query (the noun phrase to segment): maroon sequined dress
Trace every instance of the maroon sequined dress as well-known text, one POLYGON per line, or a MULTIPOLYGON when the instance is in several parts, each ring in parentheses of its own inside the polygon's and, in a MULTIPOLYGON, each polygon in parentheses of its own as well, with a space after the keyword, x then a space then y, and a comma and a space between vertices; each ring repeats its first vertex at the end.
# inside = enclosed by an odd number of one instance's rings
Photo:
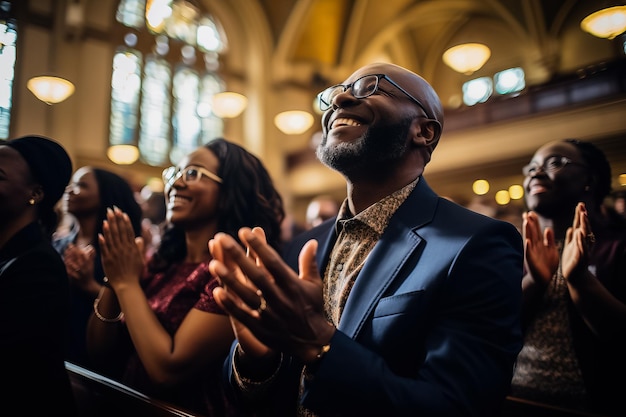
MULTIPOLYGON (((216 304, 211 292, 219 283, 208 272, 207 263, 182 263, 173 265, 166 271, 153 275, 144 274, 141 283, 150 306, 167 332, 173 336, 188 313, 193 308, 206 312, 218 314, 227 314, 216 304)), ((225 398, 221 383, 222 359, 184 383, 168 387, 159 387, 151 382, 137 354, 132 352, 121 382, 149 396, 203 415, 214 416, 233 416, 238 415, 225 398)))

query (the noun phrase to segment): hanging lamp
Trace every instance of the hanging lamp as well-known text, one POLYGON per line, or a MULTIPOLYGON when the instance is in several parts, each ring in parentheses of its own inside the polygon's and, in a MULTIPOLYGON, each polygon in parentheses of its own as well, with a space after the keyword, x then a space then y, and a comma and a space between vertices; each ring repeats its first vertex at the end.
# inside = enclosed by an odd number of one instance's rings
POLYGON ((486 45, 478 43, 467 43, 452 47, 445 51, 442 57, 444 62, 455 71, 468 75, 472 74, 483 66, 489 58, 491 54, 490 50, 486 45))

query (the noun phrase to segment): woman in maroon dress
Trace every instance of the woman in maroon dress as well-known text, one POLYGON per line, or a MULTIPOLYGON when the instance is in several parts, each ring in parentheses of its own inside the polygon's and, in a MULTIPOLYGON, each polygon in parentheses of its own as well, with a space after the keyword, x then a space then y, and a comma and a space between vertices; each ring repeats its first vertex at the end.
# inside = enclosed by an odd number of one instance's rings
POLYGON ((163 174, 169 227, 164 234, 159 248, 146 264, 143 255, 143 240, 135 237, 127 215, 115 207, 110 209, 100 240, 103 266, 109 281, 96 300, 88 328, 88 347, 100 371, 148 395, 200 414, 212 416, 233 416, 242 414, 225 396, 221 386, 221 367, 234 338, 228 316, 218 306, 211 295, 218 282, 209 273, 207 266, 211 258, 207 243, 218 231, 234 235, 241 226, 262 226, 268 233, 268 241, 278 248, 280 241, 280 225, 284 216, 283 201, 261 161, 239 146, 223 139, 216 139, 187 155, 177 166, 166 169, 163 174))

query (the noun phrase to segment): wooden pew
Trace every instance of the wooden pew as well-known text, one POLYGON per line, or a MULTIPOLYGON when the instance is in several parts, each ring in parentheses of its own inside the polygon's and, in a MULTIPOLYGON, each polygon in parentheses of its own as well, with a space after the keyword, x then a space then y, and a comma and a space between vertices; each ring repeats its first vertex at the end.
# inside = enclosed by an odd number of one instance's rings
POLYGON ((78 409, 78 417, 135 417, 140 416, 163 417, 203 417, 198 414, 192 413, 164 402, 153 399, 116 381, 74 364, 66 362, 65 365, 69 375, 78 409))
MULTIPOLYGON (((116 381, 74 364, 65 362, 74 392, 78 409, 78 417, 135 417, 140 416, 163 417, 204 417, 161 401, 153 399, 116 381)), ((505 401, 501 417, 603 417, 598 415, 557 407, 508 396, 505 401)))
POLYGON ((563 408, 535 402, 519 398, 508 396, 505 401, 501 417, 604 417, 599 415, 598 415, 576 410, 563 408))

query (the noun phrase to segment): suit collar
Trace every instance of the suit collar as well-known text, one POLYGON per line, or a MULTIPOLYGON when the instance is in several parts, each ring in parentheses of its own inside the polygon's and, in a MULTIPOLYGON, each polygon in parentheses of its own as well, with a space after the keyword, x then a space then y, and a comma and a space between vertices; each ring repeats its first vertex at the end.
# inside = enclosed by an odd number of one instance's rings
MULTIPOLYGON (((400 270, 410 256, 419 246, 423 239, 415 231, 432 220, 438 201, 438 197, 422 177, 413 191, 392 217, 387 228, 370 254, 364 266, 356 280, 346 303, 338 328, 349 336, 355 338, 366 320, 372 313, 375 306, 386 290, 397 277, 400 270)), ((336 238, 334 231, 321 240, 318 252, 318 265, 326 265, 336 238)))

